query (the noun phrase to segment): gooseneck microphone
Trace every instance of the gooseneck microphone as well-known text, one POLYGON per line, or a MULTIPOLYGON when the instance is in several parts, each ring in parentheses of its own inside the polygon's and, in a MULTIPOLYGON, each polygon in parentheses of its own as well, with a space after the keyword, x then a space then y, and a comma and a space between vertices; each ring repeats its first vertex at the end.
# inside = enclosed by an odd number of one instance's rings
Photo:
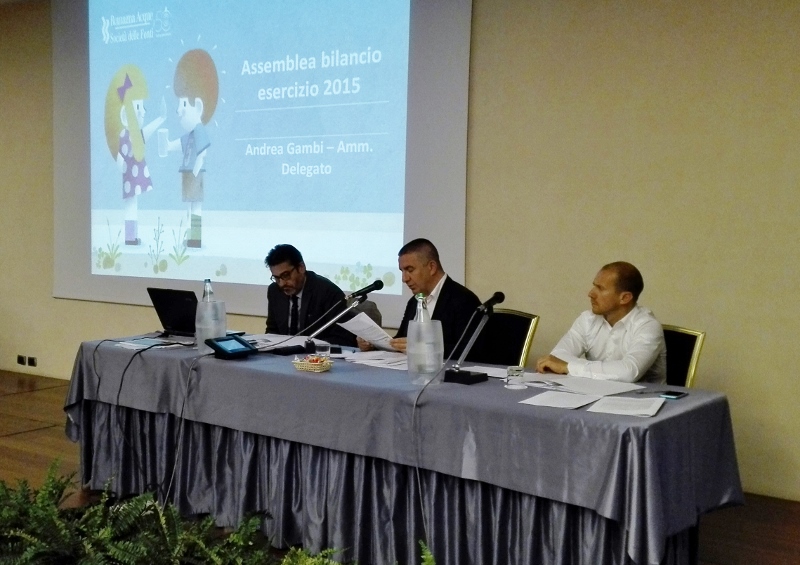
POLYGON ((471 337, 461 352, 460 357, 453 366, 445 371, 444 382, 449 382, 470 385, 488 380, 486 372, 462 370, 461 366, 467 356, 470 352, 488 319, 493 313, 493 306, 503 302, 505 298, 504 293, 497 291, 487 301, 482 304, 473 312, 472 316, 463 331, 453 351, 458 350, 458 346, 471 328, 471 323, 476 314, 482 315, 477 326, 472 330, 471 337))
POLYGON ((346 297, 348 300, 359 296, 364 296, 373 291, 381 290, 385 286, 382 280, 378 279, 371 284, 350 294, 346 297))
POLYGON ((478 307, 478 312, 485 312, 490 309, 495 305, 503 302, 505 298, 504 293, 498 291, 493 294, 490 298, 478 307))

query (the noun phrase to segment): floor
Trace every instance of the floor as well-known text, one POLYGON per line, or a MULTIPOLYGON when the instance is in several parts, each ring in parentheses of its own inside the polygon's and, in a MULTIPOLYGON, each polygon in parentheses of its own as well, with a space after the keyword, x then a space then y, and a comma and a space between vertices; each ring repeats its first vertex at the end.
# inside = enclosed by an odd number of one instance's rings
MULTIPOLYGON (((41 485, 49 466, 58 458, 60 474, 66 474, 79 471, 78 447, 67 439, 64 433, 65 415, 62 409, 69 384, 67 381, 5 371, 0 371, 0 479, 11 484, 24 478, 35 488, 41 485)), ((745 506, 716 511, 702 518, 700 530, 700 565, 800 565, 800 503, 747 493, 745 506)), ((80 504, 82 500, 79 492, 67 504, 80 504)))
POLYGON ((56 459, 60 460, 59 469, 61 474, 77 472, 79 463, 77 445, 70 442, 64 434, 66 416, 62 410, 68 387, 68 381, 9 372, 0 370, 0 479, 12 484, 19 479, 26 479, 35 488, 41 485, 48 468, 56 459))

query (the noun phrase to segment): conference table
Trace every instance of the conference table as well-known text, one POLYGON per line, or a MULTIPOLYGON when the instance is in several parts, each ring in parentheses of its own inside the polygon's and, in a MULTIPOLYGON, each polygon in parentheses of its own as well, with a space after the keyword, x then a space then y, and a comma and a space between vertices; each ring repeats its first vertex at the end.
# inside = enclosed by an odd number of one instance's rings
POLYGON ((240 360, 220 360, 187 347, 129 350, 108 339, 80 344, 65 405, 68 438, 80 443, 81 481, 89 489, 110 488, 120 497, 152 490, 186 515, 211 514, 219 526, 234 527, 247 515, 263 514, 263 532, 277 548, 300 544, 311 551, 338 548, 337 560, 367 564, 419 563, 419 540, 425 540, 440 565, 550 563, 564 565, 695 563, 698 518, 713 509, 743 503, 728 402, 723 394, 691 388, 687 397, 666 402, 654 417, 642 418, 520 404, 541 389, 508 390, 498 378, 470 386, 444 383, 424 388, 411 382, 406 372, 336 361, 328 373, 296 371, 291 357, 261 354, 240 360))

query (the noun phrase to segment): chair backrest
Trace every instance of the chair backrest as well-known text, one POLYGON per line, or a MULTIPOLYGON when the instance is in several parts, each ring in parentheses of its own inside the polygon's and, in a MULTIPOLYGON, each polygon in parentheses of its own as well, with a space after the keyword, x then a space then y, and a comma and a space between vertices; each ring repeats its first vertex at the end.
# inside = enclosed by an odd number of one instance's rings
POLYGON ((705 336, 705 332, 693 330, 686 328, 664 324, 663 328, 667 352, 667 384, 672 385, 689 387, 693 385, 697 366, 705 336))
POLYGON ((468 361, 510 366, 515 365, 525 366, 540 316, 515 310, 495 308, 493 313, 488 319, 474 348, 467 357, 468 361))
POLYGON ((368 317, 372 319, 378 326, 382 326, 382 315, 379 310, 375 302, 370 300, 366 300, 354 308, 356 311, 365 313, 368 317))

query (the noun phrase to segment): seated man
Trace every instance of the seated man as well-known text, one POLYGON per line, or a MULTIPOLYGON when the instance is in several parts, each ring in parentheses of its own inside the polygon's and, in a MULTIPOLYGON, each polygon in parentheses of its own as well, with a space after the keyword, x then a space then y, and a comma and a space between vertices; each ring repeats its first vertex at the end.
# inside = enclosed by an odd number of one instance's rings
POLYGON ((600 379, 634 382, 640 380, 662 384, 666 382, 666 350, 662 327, 650 310, 638 306, 637 301, 644 285, 640 272, 631 263, 616 262, 603 266, 596 276, 589 294, 592 309, 582 313, 548 356, 539 359, 536 366, 537 372, 548 372, 600 379))
MULTIPOLYGON (((272 283, 268 288, 268 315, 266 325, 266 333, 289 335, 309 335, 321 327, 338 313, 345 308, 345 297, 343 291, 331 281, 306 269, 301 253, 293 245, 283 244, 274 247, 265 258, 265 263, 272 273, 272 283), (332 308, 331 313, 321 320, 317 320, 332 308)), ((334 324, 316 337, 337 345, 356 346, 355 336, 337 324, 334 324)))
MULTIPOLYGON (((450 356, 457 342, 473 313, 481 303, 474 293, 446 275, 442 268, 436 247, 428 239, 415 239, 402 247, 398 254, 398 264, 402 274, 402 280, 414 294, 423 293, 426 297, 427 308, 432 319, 441 321, 442 325, 445 359, 450 356)), ((406 352, 408 324, 416 316, 417 300, 413 296, 408 301, 400 327, 391 345, 399 351, 406 352)), ((369 349, 367 342, 359 339, 359 344, 362 349, 369 349)))

